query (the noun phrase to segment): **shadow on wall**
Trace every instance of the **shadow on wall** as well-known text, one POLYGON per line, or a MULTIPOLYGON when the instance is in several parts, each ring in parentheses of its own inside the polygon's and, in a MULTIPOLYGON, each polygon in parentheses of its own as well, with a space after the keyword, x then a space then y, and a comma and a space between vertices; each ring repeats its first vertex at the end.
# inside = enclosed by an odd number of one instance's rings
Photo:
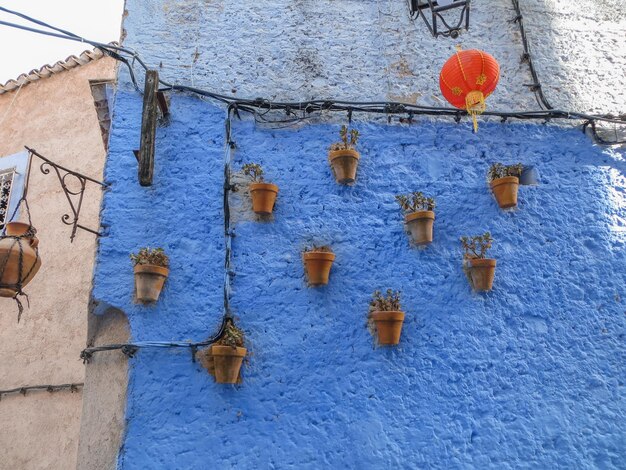
MULTIPOLYGON (((126 356, 118 351, 105 351, 93 356, 86 366, 85 383, 83 390, 83 406, 77 465, 78 470, 105 469, 112 469, 116 467, 117 458, 122 442, 125 421, 124 415, 128 382, 128 364, 126 356)), ((91 309, 88 320, 88 347, 114 343, 126 343, 129 339, 129 327, 128 320, 124 312, 116 308, 100 305, 91 309)))

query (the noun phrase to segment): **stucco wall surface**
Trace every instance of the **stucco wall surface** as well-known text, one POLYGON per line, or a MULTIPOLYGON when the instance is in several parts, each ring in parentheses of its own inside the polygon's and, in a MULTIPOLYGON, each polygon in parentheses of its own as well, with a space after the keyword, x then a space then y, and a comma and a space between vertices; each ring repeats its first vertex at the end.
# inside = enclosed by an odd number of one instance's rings
MULTIPOLYGON (((356 122, 362 134, 360 171, 354 187, 339 186, 333 180, 326 159, 327 146, 337 137, 338 125, 314 124, 297 130, 264 130, 247 121, 234 121, 235 170, 248 160, 262 163, 268 179, 281 187, 273 220, 257 220, 242 189, 231 197, 235 225, 233 307, 248 338, 249 363, 244 366, 242 386, 220 386, 184 351, 142 350, 131 360, 125 443, 119 461, 120 468, 267 468, 621 468, 625 446, 626 311, 624 307, 626 272, 626 162, 623 155, 596 147, 580 132, 537 125, 485 125, 475 136, 468 127, 451 124, 389 125, 356 122), (371 292, 388 288, 401 289, 406 319, 399 348, 377 348, 365 324, 371 292), (495 240, 492 254, 498 261, 494 290, 484 296, 472 293, 461 267, 460 236, 481 233, 489 229, 495 240), (534 164, 542 175, 538 187, 521 187, 518 210, 501 212, 487 187, 486 172, 494 161, 534 164), (437 199, 434 243, 425 249, 411 248, 393 195, 420 189, 437 199), (328 287, 310 288, 305 284, 301 253, 306 243, 330 243, 337 256, 328 287)), ((136 94, 119 93, 106 176, 113 189, 105 195, 102 217, 109 235, 101 241, 94 296, 128 313, 133 340, 203 340, 213 334, 221 318, 223 265, 222 210, 223 111, 194 98, 173 95, 171 123, 158 129, 154 186, 138 186, 132 149, 139 133, 141 102, 136 94), (133 276, 127 253, 146 245, 164 247, 171 259, 171 273, 159 303, 150 308, 133 304, 133 276)))
MULTIPOLYGON (((28 198, 34 226, 38 229, 39 251, 43 261, 40 271, 24 290, 29 296, 30 308, 26 308, 18 325, 16 303, 10 299, 0 299, 0 389, 10 389, 22 386, 46 384, 81 383, 84 378, 84 366, 78 358, 87 338, 87 315, 97 239, 94 235, 79 230, 74 242, 70 242, 71 227, 62 223, 61 216, 71 212, 54 170, 48 176, 41 173, 39 159, 33 159, 28 198)), ((99 124, 89 83, 90 79, 115 79, 115 60, 104 58, 25 86, 19 91, 0 95, 0 118, 4 117, 0 130, 0 157, 23 151, 26 144, 56 163, 94 178, 101 179, 105 156, 99 124)), ((53 394, 38 392, 4 397, 0 405, 0 467, 18 469, 67 469, 75 467, 81 414, 81 394, 67 391, 53 394)), ((101 187, 88 183, 81 211, 81 224, 97 229, 101 194, 101 187)), ((66 183, 76 190, 76 181, 67 178, 66 183)))
MULTIPOLYGON (((527 65, 519 62, 523 49, 518 25, 509 21, 515 16, 511 0, 472 1, 470 29, 457 39, 433 38, 422 19, 411 21, 405 0, 299 0, 295 1, 261 0, 245 3, 229 0, 128 0, 125 45, 137 49, 151 67, 158 67, 163 78, 245 98, 260 97, 279 100, 338 99, 361 101, 394 100, 432 106, 447 105, 439 90, 438 80, 440 69, 459 42, 465 49, 478 48, 491 54, 501 63, 501 79, 497 90, 488 101, 490 108, 501 110, 538 110, 539 106, 526 84, 533 83, 527 65)), ((534 61, 545 92, 554 107, 570 111, 623 113, 626 106, 625 46, 626 6, 622 0, 596 0, 582 3, 565 0, 520 0, 534 61)))

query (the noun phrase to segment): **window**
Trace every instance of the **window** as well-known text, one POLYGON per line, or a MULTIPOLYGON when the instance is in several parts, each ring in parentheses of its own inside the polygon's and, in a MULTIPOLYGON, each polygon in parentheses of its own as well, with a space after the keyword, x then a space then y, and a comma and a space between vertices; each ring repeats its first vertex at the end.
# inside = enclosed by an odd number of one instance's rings
POLYGON ((11 196, 11 191, 13 180, 15 173, 15 168, 5 170, 0 170, 0 230, 3 229, 9 216, 8 212, 10 196, 11 196))
POLYGON ((4 157, 0 157, 0 230, 2 230, 7 222, 8 222, 24 192, 24 186, 28 168, 29 157, 27 152, 20 152, 20 153, 4 157))

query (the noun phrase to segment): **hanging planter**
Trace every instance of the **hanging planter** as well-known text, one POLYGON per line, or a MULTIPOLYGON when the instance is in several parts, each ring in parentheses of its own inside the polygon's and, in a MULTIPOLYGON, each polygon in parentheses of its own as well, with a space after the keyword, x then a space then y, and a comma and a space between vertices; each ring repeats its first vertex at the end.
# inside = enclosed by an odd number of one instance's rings
POLYGON ((370 304, 370 312, 369 316, 370 320, 374 322, 378 339, 379 345, 395 345, 399 344, 405 314, 401 311, 400 300, 400 292, 388 289, 384 297, 380 291, 375 291, 373 295, 373 299, 370 304))
POLYGON ((436 201, 432 198, 426 197, 420 192, 414 192, 407 195, 400 195, 396 196, 396 201, 398 202, 405 214, 405 222, 414 243, 418 245, 423 245, 430 244, 433 239, 433 228, 435 216, 434 210, 436 201))
POLYGON ((210 374, 214 375, 216 383, 225 384, 230 384, 241 383, 240 369, 248 350, 244 347, 245 343, 244 333, 234 324, 232 320, 227 320, 222 336, 219 340, 202 351, 197 351, 200 361, 210 374))
POLYGON ((485 256, 488 249, 490 249, 493 241, 489 232, 482 234, 484 235, 469 237, 461 237, 461 241, 464 252, 464 268, 472 289, 478 292, 484 292, 492 290, 496 266, 496 259, 487 259, 485 256))
POLYGON ((15 298, 18 294, 22 294, 22 289, 34 278, 41 266, 42 262, 38 252, 39 239, 35 236, 37 230, 29 224, 20 222, 8 222, 5 227, 5 235, 0 237, 0 297, 15 298))
POLYGON ((305 250, 303 257, 306 272, 309 285, 315 286, 319 286, 328 284, 331 267, 335 259, 335 255, 330 247, 326 246, 321 246, 305 250))
POLYGON ((169 274, 169 260, 162 248, 151 249, 146 247, 141 249, 137 254, 131 254, 130 257, 134 264, 136 300, 142 303, 152 303, 158 300, 160 293, 169 274))
POLYGON ((505 209, 517 206, 517 200, 519 184, 519 178, 522 173, 523 166, 521 163, 507 166, 495 162, 490 168, 488 176, 494 196, 500 208, 505 209))
POLYGON ((253 211, 257 214, 262 215, 268 215, 272 214, 279 188, 274 184, 264 182, 262 167, 258 164, 253 163, 249 163, 242 167, 243 173, 252 180, 249 186, 250 193, 252 198, 253 211))
POLYGON ((360 156, 359 152, 355 148, 358 141, 359 133, 355 128, 348 132, 348 128, 344 124, 340 131, 341 142, 335 143, 331 145, 328 158, 332 171, 337 183, 344 184, 354 183, 356 179, 356 175, 360 156), (350 138, 348 140, 348 133, 350 138))

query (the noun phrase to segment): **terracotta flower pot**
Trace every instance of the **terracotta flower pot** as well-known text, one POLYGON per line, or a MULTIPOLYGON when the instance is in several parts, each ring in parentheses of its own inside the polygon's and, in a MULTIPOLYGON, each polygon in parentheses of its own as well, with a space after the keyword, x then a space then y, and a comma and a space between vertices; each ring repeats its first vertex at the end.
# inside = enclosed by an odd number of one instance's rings
POLYGON ((378 342, 382 345, 396 345, 399 343, 405 314, 400 311, 375 311, 370 315, 375 323, 378 335, 378 342))
POLYGON ((35 228, 32 229, 32 236, 17 239, 9 237, 18 237, 26 235, 32 227, 27 224, 19 222, 9 222, 6 226, 6 238, 0 238, 0 268, 2 271, 0 274, 0 297, 15 297, 18 293, 18 286, 20 283, 22 288, 28 284, 37 273, 41 266, 42 261, 36 250, 39 240, 34 236, 35 228), (20 250, 22 253, 22 265, 20 270, 20 250))
POLYGON ((169 274, 168 268, 160 266, 143 264, 145 265, 138 264, 134 268, 136 292, 137 301, 144 303, 157 302, 165 281, 169 274))
POLYGON ((468 267, 471 280, 472 286, 475 291, 488 291, 492 290, 497 260, 493 259, 471 259, 466 260, 468 267))
POLYGON ((335 254, 327 252, 312 251, 304 253, 304 260, 308 281, 310 285, 325 285, 328 283, 331 267, 335 258, 335 254))
POLYGON ((418 211, 405 215, 405 222, 411 234, 412 240, 418 245, 422 245, 431 243, 433 239, 433 227, 435 216, 434 211, 418 211))
POLYGON ((514 176, 509 176, 495 179, 491 182, 491 188, 500 208, 506 208, 515 207, 517 204, 517 197, 519 185, 519 178, 514 176))
POLYGON ((353 149, 344 149, 340 150, 331 150, 328 157, 332 170, 334 176, 337 182, 341 184, 346 184, 353 183, 356 179, 356 174, 360 156, 359 152, 353 149))
POLYGON ((215 377, 216 383, 229 384, 233 384, 237 382, 241 366, 244 358, 247 352, 247 348, 219 345, 212 345, 211 354, 213 356, 215 377))
POLYGON ((272 213, 275 202, 279 189, 277 185, 269 183, 250 183, 249 187, 252 199, 253 209, 254 212, 261 215, 268 215, 272 213))

